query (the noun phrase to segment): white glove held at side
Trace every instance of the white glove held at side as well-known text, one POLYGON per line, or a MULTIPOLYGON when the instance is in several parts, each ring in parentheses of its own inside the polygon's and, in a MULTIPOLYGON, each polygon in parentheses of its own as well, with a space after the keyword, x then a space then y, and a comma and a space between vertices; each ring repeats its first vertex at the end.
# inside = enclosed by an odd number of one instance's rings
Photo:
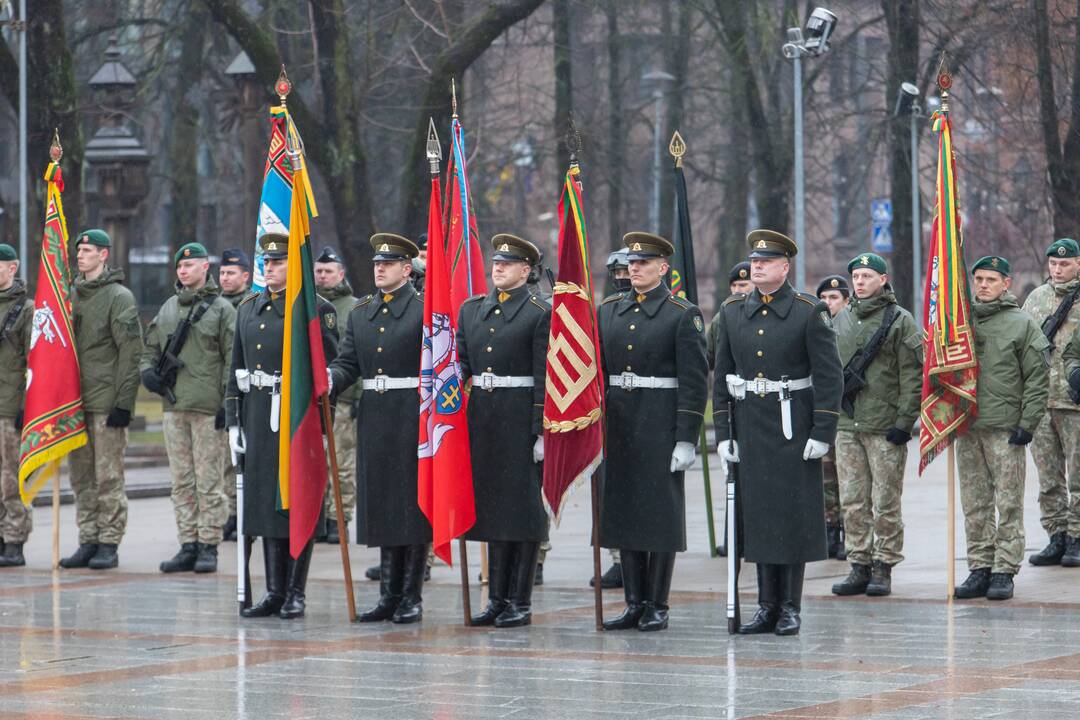
POLYGON ((736 463, 740 462, 738 446, 737 441, 731 440, 732 441, 723 440, 718 445, 718 452, 722 460, 726 462, 736 463))
POLYGON ((821 458, 825 456, 829 449, 829 444, 812 439, 808 439, 807 443, 804 449, 803 459, 808 461, 821 458))
POLYGON ((674 473, 687 470, 694 464, 696 456, 695 450, 695 446, 689 442, 682 441, 676 443, 671 458, 670 471, 674 473))

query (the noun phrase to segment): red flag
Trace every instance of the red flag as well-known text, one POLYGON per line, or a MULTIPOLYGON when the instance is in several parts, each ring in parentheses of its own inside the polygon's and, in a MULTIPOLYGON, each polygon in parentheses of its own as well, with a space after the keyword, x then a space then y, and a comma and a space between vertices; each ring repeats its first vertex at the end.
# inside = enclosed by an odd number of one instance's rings
POLYGON ((452 149, 448 174, 447 203, 449 214, 444 235, 447 239, 447 259, 450 276, 450 295, 455 321, 461 304, 471 296, 487 292, 486 276, 478 239, 479 235, 471 201, 470 187, 467 176, 463 131, 459 120, 455 117, 452 122, 452 149))
POLYGON ((439 180, 436 175, 433 179, 429 210, 427 265, 425 279, 423 342, 420 366, 421 392, 418 457, 418 505, 432 526, 434 552, 448 564, 452 564, 451 541, 464 533, 475 524, 475 506, 465 396, 456 346, 456 326, 460 302, 454 304, 441 222, 442 218, 439 194, 439 180))
POLYGON ((970 297, 957 202, 957 189, 948 106, 944 103, 932 119, 932 129, 940 135, 936 191, 937 197, 924 295, 926 299, 923 319, 926 337, 921 409, 920 454, 919 473, 966 428, 977 412, 976 397, 977 359, 974 352, 974 337, 970 317, 970 297))
POLYGON ((24 425, 22 429, 18 478, 22 501, 28 505, 57 468, 57 461, 71 451, 86 444, 87 436, 80 384, 80 372, 74 341, 70 292, 71 279, 68 258, 68 237, 61 199, 63 180, 58 162, 51 162, 45 174, 47 184, 47 205, 37 284, 35 293, 32 335, 27 363, 27 387, 25 396, 24 425), (43 467, 47 469, 34 475, 34 471, 43 467))
POLYGON ((546 374, 546 391, 543 422, 545 447, 543 493, 545 505, 557 524, 569 490, 587 479, 599 465, 603 456, 603 435, 602 416, 603 378, 600 360, 598 327, 589 267, 589 252, 576 166, 572 166, 566 177, 562 196, 559 203, 558 278, 554 291, 546 374))

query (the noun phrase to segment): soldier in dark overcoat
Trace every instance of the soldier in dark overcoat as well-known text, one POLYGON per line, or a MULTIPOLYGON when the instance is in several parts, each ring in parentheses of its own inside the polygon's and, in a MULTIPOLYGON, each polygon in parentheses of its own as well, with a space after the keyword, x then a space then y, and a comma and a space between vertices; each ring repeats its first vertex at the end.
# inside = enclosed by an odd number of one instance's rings
POLYGON ((419 248, 407 238, 389 232, 372 235, 375 293, 361 298, 349 315, 341 351, 331 366, 333 393, 341 392, 358 382, 362 383, 357 420, 357 541, 380 549, 380 597, 378 605, 358 618, 363 622, 391 620, 396 623, 412 623, 422 620, 422 588, 432 527, 418 506, 419 370, 422 339, 423 299, 408 280, 419 248))
MULTIPOLYGON (((266 289, 250 295, 238 306, 230 376, 225 399, 226 421, 233 450, 244 457, 243 527, 245 536, 262 536, 267 592, 259 602, 241 612, 243 617, 264 617, 276 614, 286 619, 304 616, 305 590, 312 549, 310 542, 295 561, 289 555, 289 516, 278 511, 280 399, 285 307, 285 283, 288 258, 288 237, 283 235, 267 234, 260 239, 266 265, 266 289)), ((335 357, 338 338, 336 316, 333 305, 322 298, 317 298, 324 352, 328 361, 335 357)))
POLYGON ((822 459, 834 439, 843 385, 842 372, 828 305, 809 294, 797 292, 787 281, 790 261, 798 249, 788 237, 765 229, 749 233, 752 291, 733 295, 723 303, 717 324, 713 408, 718 449, 725 460, 740 463, 738 500, 744 534, 743 557, 757 565, 759 608, 753 620, 739 629, 746 634, 769 632, 789 636, 799 633, 804 563, 826 559, 822 459), (734 406, 735 442, 729 443, 728 406, 734 406))
POLYGON ((707 368, 703 319, 698 307, 671 293, 663 281, 674 246, 663 237, 635 231, 624 236, 629 262, 631 289, 606 298, 599 311, 602 366, 606 375, 606 468, 600 502, 600 545, 620 550, 626 609, 619 617, 605 623, 605 629, 663 630, 668 625, 668 596, 676 553, 686 550, 684 472, 693 462, 707 396, 707 368))
POLYGON ((551 307, 528 288, 530 268, 541 260, 538 248, 528 241, 506 233, 493 236, 492 291, 472 297, 462 304, 458 319, 457 346, 463 379, 473 378, 467 411, 477 521, 465 538, 488 543, 488 605, 484 611, 471 619, 474 626, 514 627, 531 624, 531 598, 540 546, 548 537, 547 516, 541 495, 542 484, 544 388, 551 307))

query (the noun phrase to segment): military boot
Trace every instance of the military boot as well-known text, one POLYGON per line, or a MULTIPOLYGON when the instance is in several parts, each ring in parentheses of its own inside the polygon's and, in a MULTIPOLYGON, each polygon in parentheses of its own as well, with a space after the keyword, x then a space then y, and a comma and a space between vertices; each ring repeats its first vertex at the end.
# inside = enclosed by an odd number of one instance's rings
POLYGON ((88 563, 89 569, 109 569, 118 567, 118 544, 102 543, 98 545, 98 549, 94 556, 88 563))
MULTIPOLYGON (((616 562, 603 573, 600 579, 602 589, 613 589, 623 587, 623 581, 621 563, 616 562)), ((590 588, 595 586, 595 578, 591 578, 589 583, 590 588)))
POLYGON ((804 563, 780 565, 779 580, 780 614, 775 627, 775 634, 779 636, 798 635, 801 627, 801 602, 805 565, 804 563))
POLYGON ((989 600, 1006 600, 1012 598, 1014 590, 1013 575, 1010 573, 992 573, 988 587, 984 596, 989 600))
POLYGON ((891 571, 892 565, 879 560, 874 560, 872 564, 871 576, 865 591, 867 596, 887 596, 891 594, 891 571))
POLYGON ((626 608, 619 616, 603 623, 604 631, 636 628, 645 610, 644 601, 644 589, 647 554, 639 551, 621 550, 621 558, 623 585, 626 608))
POLYGON ((990 568, 978 568, 971 571, 967 579, 960 585, 955 588, 954 593, 954 597, 958 599, 967 599, 985 597, 989 588, 991 579, 990 568))
POLYGON ((1035 566, 1051 566, 1061 564, 1063 556, 1065 555, 1067 547, 1067 536, 1065 532, 1059 532, 1051 535, 1049 543, 1044 549, 1037 553, 1029 556, 1029 563, 1035 566))
POLYGON ((9 542, 4 545, 2 554, 0 554, 0 567, 18 567, 25 566, 25 559, 23 553, 23 542, 9 542))
POLYGON ((826 526, 827 540, 827 556, 832 559, 836 559, 843 547, 843 543, 841 529, 838 524, 829 524, 826 526))
POLYGON ((264 567, 265 571, 267 591, 263 598, 256 604, 248 608, 241 610, 241 616, 245 618, 267 617, 278 613, 285 601, 288 560, 288 539, 263 538, 264 567))
POLYGON ((237 515, 230 515, 227 519, 222 531, 222 537, 223 541, 231 541, 235 542, 237 538, 237 515))
POLYGON ((471 625, 476 627, 491 626, 507 606, 510 583, 510 564, 513 554, 513 544, 508 542, 493 541, 488 543, 488 604, 482 613, 472 616, 471 625))
POLYGON ((159 568, 162 573, 190 572, 194 569, 199 551, 198 543, 190 542, 188 543, 183 543, 178 553, 170 559, 160 563, 159 568))
POLYGON ((1065 552, 1061 558, 1060 564, 1065 567, 1080 567, 1080 537, 1076 537, 1068 536, 1067 539, 1065 552))
POLYGON ((651 552, 649 556, 648 578, 645 610, 638 624, 638 630, 643 631, 658 631, 666 629, 669 621, 668 612, 668 599, 675 560, 675 552, 651 552))
POLYGON ((365 576, 368 580, 377 581, 381 581, 381 564, 368 567, 365 571, 365 576))
POLYGON ((193 568, 195 573, 213 573, 217 571, 218 557, 218 550, 217 545, 213 545, 200 543, 198 546, 198 555, 193 568))
POLYGON ((495 620, 495 628, 505 628, 531 625, 531 598, 533 590, 540 542, 517 542, 516 547, 514 569, 511 579, 509 601, 502 613, 495 620))
POLYGON ((399 624, 410 624, 422 621, 422 591, 427 559, 427 548, 426 544, 408 546, 405 558, 404 569, 404 578, 402 598, 392 616, 392 622, 399 624))
POLYGON ((339 544, 340 539, 339 536, 339 527, 337 521, 333 519, 328 519, 326 525, 326 542, 330 544, 339 544))
POLYGON ((60 567, 68 569, 75 568, 82 568, 87 567, 90 561, 97 552, 99 546, 95 543, 82 543, 76 551, 71 555, 65 558, 61 559, 59 563, 60 567))
POLYGON ((778 572, 781 566, 775 565, 758 563, 756 567, 758 590, 758 603, 759 607, 751 621, 740 626, 738 634, 761 634, 774 632, 780 611, 780 606, 778 582, 778 572))
POLYGON ((380 597, 376 606, 370 610, 361 614, 358 619, 361 622, 376 622, 390 620, 393 616, 402 598, 405 556, 407 546, 397 546, 395 547, 380 547, 380 554, 379 576, 380 580, 380 597))
POLYGON ((288 570, 286 592, 286 599, 278 614, 283 619, 293 619, 303 617, 306 609, 306 585, 314 543, 310 540, 298 558, 288 560, 288 570))
POLYGON ((533 586, 542 586, 544 582, 543 569, 543 564, 538 562, 536 566, 534 577, 533 586))
POLYGON ((846 579, 839 583, 834 584, 831 589, 833 594, 844 596, 848 596, 862 594, 866 592, 871 579, 871 566, 856 563, 852 563, 850 572, 846 579))

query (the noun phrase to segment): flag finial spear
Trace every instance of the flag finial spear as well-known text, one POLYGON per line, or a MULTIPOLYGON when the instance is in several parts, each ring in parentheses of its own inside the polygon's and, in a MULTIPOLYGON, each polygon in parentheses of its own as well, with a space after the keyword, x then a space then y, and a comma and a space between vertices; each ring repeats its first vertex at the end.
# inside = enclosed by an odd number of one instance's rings
POLYGON ((282 64, 280 73, 275 85, 275 91, 278 95, 282 105, 286 104, 286 99, 292 89, 292 84, 287 75, 284 64, 282 64))
POLYGON ((567 127, 567 131, 564 137, 564 143, 570 154, 570 163, 571 167, 577 167, 578 163, 577 155, 582 150, 582 140, 581 135, 577 128, 572 111, 568 112, 567 127))
POLYGON ((669 153, 675 158, 675 167, 682 167, 682 159, 686 152, 687 146, 681 135, 677 129, 673 135, 669 145, 669 153))
POLYGON ((54 128, 54 136, 49 150, 50 158, 53 163, 59 163, 63 155, 63 151, 59 137, 58 128, 54 128))
POLYGON ((948 100, 953 80, 946 64, 947 54, 943 49, 940 59, 937 78, 937 83, 941 98, 941 111, 948 114, 948 100))
POLYGON ((441 145, 436 130, 433 119, 429 117, 429 126, 426 150, 426 154, 430 164, 430 171, 433 176, 437 176, 440 171, 440 164, 442 157, 441 145))
POLYGON ((456 82, 453 77, 451 80, 451 88, 452 96, 451 100, 452 114, 452 118, 458 118, 458 114, 457 110, 458 106, 456 94, 456 82))

